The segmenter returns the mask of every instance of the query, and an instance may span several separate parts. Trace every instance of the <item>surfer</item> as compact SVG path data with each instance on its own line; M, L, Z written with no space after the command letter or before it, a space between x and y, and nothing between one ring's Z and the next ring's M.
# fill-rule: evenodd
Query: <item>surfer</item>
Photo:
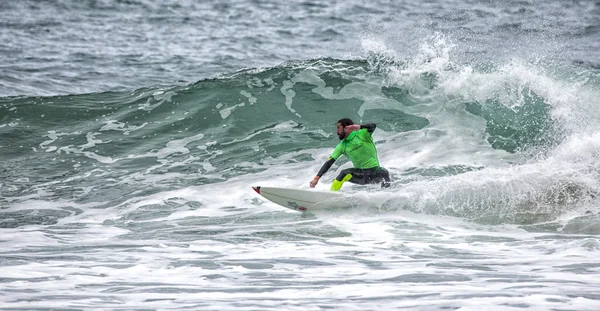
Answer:
M337 135L341 141L336 147L331 155L321 168L318 173L310 183L310 187L314 188L323 174L327 172L335 161L342 155L346 155L355 167L342 170L335 179L332 184L330 190L335 191L340 190L344 182L348 181L352 183L363 185L368 184L381 183L381 187L385 188L390 186L390 180L389 173L385 168L380 167L375 146L373 141L372 134L376 128L376 123L369 123L361 125L354 124L351 119L345 118L337 121Z

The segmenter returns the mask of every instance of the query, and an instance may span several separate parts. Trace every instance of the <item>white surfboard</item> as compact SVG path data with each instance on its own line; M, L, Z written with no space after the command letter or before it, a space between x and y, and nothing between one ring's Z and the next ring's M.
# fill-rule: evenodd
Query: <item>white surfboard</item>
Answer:
M252 187L257 193L268 200L281 206L294 210L304 212L327 208L341 208L354 206L351 197L342 193L336 192L327 192L321 191L296 189L273 187L267 187L255 186L257 187Z

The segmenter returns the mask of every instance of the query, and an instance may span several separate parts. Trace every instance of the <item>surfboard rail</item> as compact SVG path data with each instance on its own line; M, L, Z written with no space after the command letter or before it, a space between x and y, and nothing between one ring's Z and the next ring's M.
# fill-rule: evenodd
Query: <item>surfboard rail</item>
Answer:
M347 207L352 205L348 203L346 196L338 192L329 192L314 190L299 189L275 187L252 186L252 188L255 192L271 202L289 209L304 212L327 208Z

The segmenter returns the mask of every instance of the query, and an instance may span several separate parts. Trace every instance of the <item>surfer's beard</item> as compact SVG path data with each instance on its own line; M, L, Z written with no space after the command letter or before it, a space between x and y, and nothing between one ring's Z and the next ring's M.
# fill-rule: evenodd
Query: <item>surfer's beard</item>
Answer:
M340 133L342 134L338 134L339 139L342 140L345 138L345 133Z

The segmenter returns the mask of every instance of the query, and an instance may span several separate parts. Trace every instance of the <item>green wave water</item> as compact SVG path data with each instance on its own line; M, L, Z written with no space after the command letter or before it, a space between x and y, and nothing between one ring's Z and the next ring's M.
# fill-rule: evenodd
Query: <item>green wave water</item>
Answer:
M406 62L390 61L389 55L375 54L366 59L347 60L327 59L285 63L273 68L245 70L183 86L141 88L131 92L112 92L50 97L5 97L0 100L0 125L2 170L1 203L5 208L35 199L62 203L46 215L25 216L29 210L5 213L1 226L10 227L37 223L46 224L85 210L69 204L107 208L137 197L191 186L215 184L246 175L286 173L300 185L312 174L335 143L334 121L347 116L358 122L376 122L378 126L377 140L383 165L390 169L395 180L394 188L400 199L407 195L412 199L387 200L386 208L405 209L470 217L500 217L501 221L521 222L513 211L526 205L538 212L551 215L523 222L552 220L582 201L594 201L597 170L595 163L583 163L579 171L567 173L556 167L544 167L544 161L553 161L557 148L582 135L588 135L578 119L570 120L574 115L584 116L587 112L577 105L596 93L597 85L566 82L540 74L524 73L536 67L516 63L480 71L451 63L445 54L447 47L441 44L436 54ZM521 175L520 170L528 166L538 171L538 178ZM286 171L287 164L304 164L305 169L295 172ZM473 176L495 180L471 185ZM571 88L556 92L552 88L570 83ZM434 187L442 191L432 196L423 194ZM577 102L562 101L566 94ZM570 109L571 114L561 115L561 110ZM406 195L412 186L419 189Z

